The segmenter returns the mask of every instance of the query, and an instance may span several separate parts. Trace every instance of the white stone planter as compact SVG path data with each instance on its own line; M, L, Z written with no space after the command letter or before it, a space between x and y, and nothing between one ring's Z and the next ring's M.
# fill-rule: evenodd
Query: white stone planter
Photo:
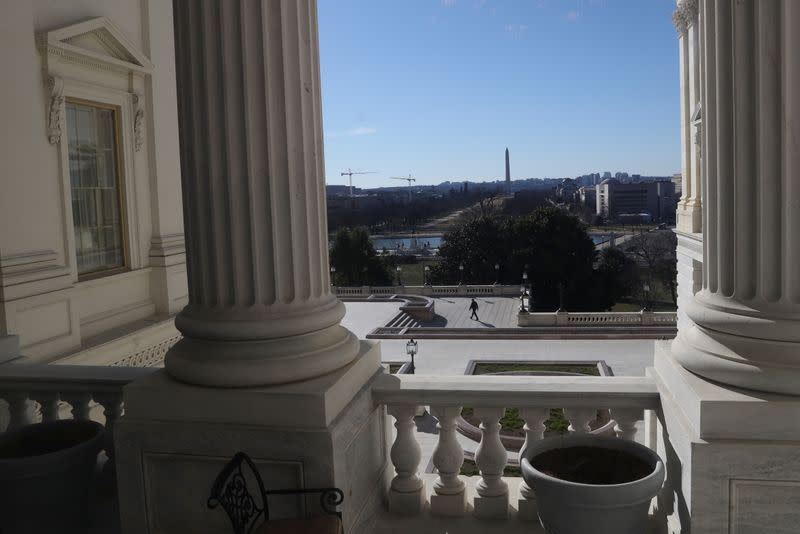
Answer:
M586 435L572 435L568 436L548 438L534 443L527 451L521 463L524 480L534 491L538 502L539 516L547 532L562 534L639 534L647 531L648 510L651 499L658 493L664 481L665 475L664 464L655 452L635 442L617 438L609 438ZM651 469L647 475L630 482L605 484L592 484L573 482L551 476L532 466L536 458L546 452L575 447L596 448L621 453L622 463L628 457L632 463L641 460Z

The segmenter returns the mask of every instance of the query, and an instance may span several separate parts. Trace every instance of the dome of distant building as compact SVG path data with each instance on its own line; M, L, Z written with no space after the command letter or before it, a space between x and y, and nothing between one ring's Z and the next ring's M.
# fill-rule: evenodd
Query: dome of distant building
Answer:
M602 181L601 184L620 184L620 181L614 178L607 178Z

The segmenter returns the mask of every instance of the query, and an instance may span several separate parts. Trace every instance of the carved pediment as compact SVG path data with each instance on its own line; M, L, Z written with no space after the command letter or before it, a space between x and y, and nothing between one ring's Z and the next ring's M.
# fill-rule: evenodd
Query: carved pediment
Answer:
M99 68L147 73L152 70L152 65L144 53L136 47L130 39L106 17L97 17L39 34L40 46L46 50L47 55L57 55Z

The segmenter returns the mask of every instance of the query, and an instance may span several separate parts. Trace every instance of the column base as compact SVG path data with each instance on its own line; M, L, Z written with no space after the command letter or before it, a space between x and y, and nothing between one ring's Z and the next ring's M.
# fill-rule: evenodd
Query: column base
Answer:
M508 494L492 497L483 497L477 494L474 498L474 517L481 519L506 519L508 516L509 498Z
M191 384L219 387L247 387L286 383L318 377L344 367L356 357L359 351L359 339L339 324L331 327L301 335L261 340L239 341L221 341L185 337L170 349L165 358L165 366L168 373L177 380Z
M667 483L659 496L658 511L665 529L679 525L695 534L715 534L719 532L777 532L792 531L800 521L800 462L797 452L797 443L800 439L800 396L793 396L759 393L711 382L684 369L674 356L669 342L657 342L653 368L647 371L655 380L660 393L661 407L657 431L657 451L667 466Z
M214 478L226 462L239 450L253 457L267 488L339 487L346 495L342 507L345 532L365 531L365 526L382 510L381 491L390 480L385 409L374 404L370 389L372 381L382 374L379 343L363 341L358 356L345 368L313 380L271 387L230 389L197 387L174 381L165 371L156 372L124 388L125 413L114 431L122 534L149 532L191 532L201 534L231 531L230 522L222 509L209 510L205 507ZM307 498L279 497L270 500L271 518L296 517L319 511L319 496L313 495Z
M430 498L431 514L436 516L451 517L460 517L465 514L467 501L466 496L466 489L457 494L447 495L432 494Z
M686 369L711 380L738 387L779 394L800 395L800 360L797 356L800 352L800 342L780 341L736 335L709 329L696 324L691 323L680 329L677 338L673 341L671 351L676 360Z

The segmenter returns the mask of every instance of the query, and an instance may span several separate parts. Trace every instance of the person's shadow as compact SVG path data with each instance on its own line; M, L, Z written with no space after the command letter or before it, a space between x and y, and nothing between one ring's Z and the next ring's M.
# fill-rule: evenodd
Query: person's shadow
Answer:
M488 328L495 328L495 325L484 322L480 320L477 320L480 324Z

